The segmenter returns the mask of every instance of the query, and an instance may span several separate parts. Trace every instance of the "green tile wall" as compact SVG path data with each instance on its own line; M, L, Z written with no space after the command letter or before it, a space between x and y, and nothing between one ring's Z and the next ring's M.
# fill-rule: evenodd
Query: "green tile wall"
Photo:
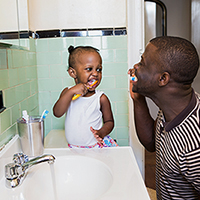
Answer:
M35 41L32 39L27 40L30 45L30 50L22 49L15 46L8 48L4 49L0 49L0 60L3 62L0 62L0 88L3 92L4 99L4 105L7 109L0 114L0 146L8 142L17 132L17 124L16 122L17 118L21 117L22 110L27 110L30 115L39 115L38 93L37 72L37 68L35 46Z
M67 48L71 45L77 46L78 45L90 45L99 49L103 59L103 78L99 89L103 90L107 95L111 102L115 120L115 127L111 135L114 139L115 138L120 146L128 145L128 126L128 87L127 72L128 68L127 57L127 36L105 36L101 37L81 37L38 39L36 41L38 83L39 97L39 111L41 114L44 109L50 110L50 112L45 121L45 127L46 133L53 129L64 129L64 117L58 119L53 116L52 112L52 108L63 88L75 84L72 78L68 76L67 69L67 65L68 53Z
M0 69L6 69L7 67L7 62L6 49L4 49L0 48L0 59L1 57L0 62Z

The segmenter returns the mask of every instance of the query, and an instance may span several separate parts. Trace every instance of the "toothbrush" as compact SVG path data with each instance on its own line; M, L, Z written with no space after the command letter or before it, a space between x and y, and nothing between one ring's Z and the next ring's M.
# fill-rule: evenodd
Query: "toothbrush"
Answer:
M39 121L41 122L42 120L46 118L46 117L49 112L50 111L44 110Z
M29 115L28 115L26 110L23 110L22 113L22 119L26 122L28 122L29 118Z
M81 95L82 94L77 94L73 96L72 100L74 100L80 97ZM90 86L90 87L96 84L98 81L97 80L93 82ZM89 87L86 88L89 89Z
M137 81L137 77L133 74L134 75L130 76L130 80L133 81Z

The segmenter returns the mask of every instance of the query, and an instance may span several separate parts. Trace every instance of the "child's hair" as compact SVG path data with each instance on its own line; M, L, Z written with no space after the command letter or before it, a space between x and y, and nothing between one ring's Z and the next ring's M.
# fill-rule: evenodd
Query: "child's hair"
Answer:
M76 60L76 56L84 51L94 52L94 51L98 53L99 55L99 51L98 49L91 46L79 46L75 47L71 45L72 46L69 46L68 50L69 54L68 65L69 67L74 68Z

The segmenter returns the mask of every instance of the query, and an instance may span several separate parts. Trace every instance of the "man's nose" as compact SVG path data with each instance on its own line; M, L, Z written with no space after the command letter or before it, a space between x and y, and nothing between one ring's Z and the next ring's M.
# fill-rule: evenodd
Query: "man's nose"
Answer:
M138 67L137 68L136 63L131 70L130 68L130 73L131 77L133 73L134 74Z

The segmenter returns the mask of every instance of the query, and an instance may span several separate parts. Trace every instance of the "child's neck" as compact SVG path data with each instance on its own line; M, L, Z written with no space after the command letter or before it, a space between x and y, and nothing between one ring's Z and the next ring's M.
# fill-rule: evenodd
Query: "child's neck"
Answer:
M88 91L86 95L82 96L85 97L89 97L95 94L95 90L93 91Z

